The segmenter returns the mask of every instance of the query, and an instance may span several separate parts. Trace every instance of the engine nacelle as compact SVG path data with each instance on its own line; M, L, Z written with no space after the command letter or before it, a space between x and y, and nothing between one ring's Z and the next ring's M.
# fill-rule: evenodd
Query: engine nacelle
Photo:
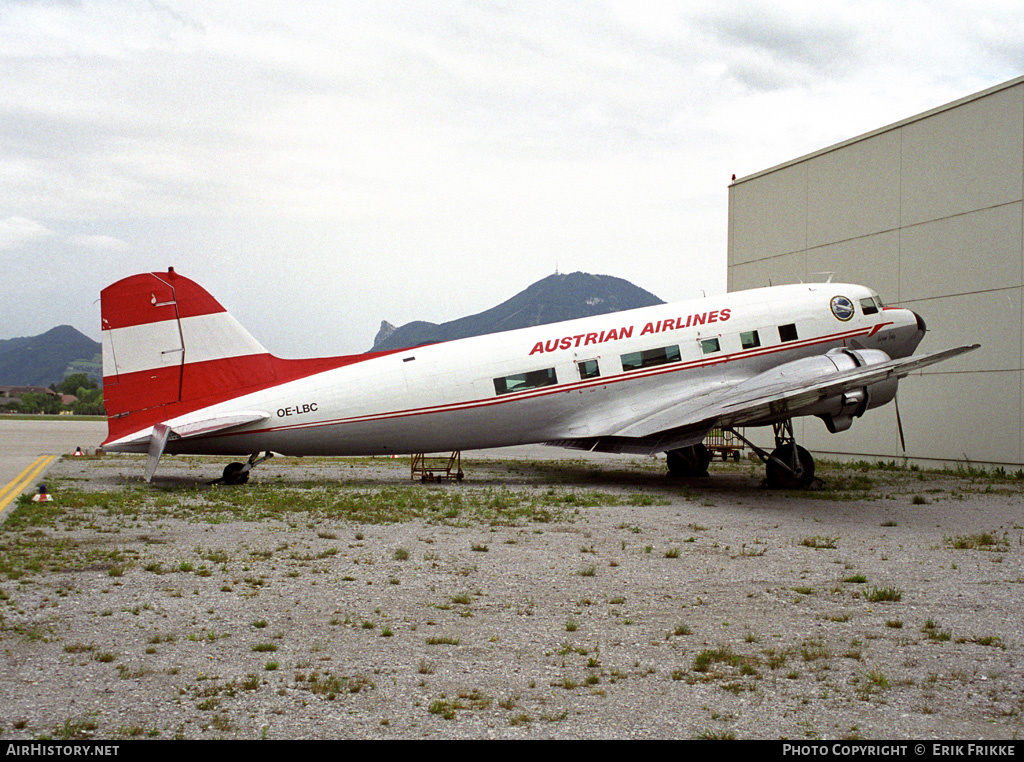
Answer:
M854 418L860 417L867 410L886 404L894 399L898 386L898 379L894 376L889 379L845 392L841 394L822 400L801 412L817 416L822 419L830 433L835 433L849 429ZM891 359L886 353L880 350L860 349L834 349L824 355L841 371L887 362Z
M894 375L891 379L855 388L797 406L787 405L770 419L762 419L747 425L762 425L794 416L813 415L820 417L830 432L835 433L850 428L853 419L861 416L867 410L886 404L894 398L897 390L898 380ZM825 354L808 357L779 366L748 380L745 384L769 389L778 384L792 385L804 381L810 386L823 378L835 373L887 362L891 359L884 351L869 349L849 349L842 348L831 350Z

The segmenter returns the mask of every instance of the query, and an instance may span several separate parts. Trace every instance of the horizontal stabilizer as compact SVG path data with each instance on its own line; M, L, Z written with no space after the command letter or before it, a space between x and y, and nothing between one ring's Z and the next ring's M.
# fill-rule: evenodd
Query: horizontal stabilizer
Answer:
M270 419L269 413L256 411L242 411L221 415L217 415L196 420L184 420L176 424L161 423L154 425L148 433L143 436L103 446L109 451L134 451L138 445L146 445L148 454L145 478L147 482L151 481L168 441L198 437L235 428Z
M221 431L269 419L269 414L257 411L242 411L176 424L171 427L174 434L179 438L189 438Z

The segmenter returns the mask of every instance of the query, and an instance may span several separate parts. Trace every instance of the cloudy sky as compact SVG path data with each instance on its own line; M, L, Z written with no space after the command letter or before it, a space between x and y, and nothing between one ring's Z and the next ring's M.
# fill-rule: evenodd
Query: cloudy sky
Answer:
M98 291L128 274L173 267L204 285L273 352L286 357L368 350L380 322L444 321L489 308L557 269L621 276L669 301L725 290L728 182L1024 74L1024 10L1019 1L716 2L598 0L237 2L205 0L4 0L0 4L0 338L33 335L65 322L99 339Z

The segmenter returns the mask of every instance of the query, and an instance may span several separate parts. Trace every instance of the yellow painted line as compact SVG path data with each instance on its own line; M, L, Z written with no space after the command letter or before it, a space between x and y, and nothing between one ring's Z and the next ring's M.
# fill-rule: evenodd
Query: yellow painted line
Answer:
M8 505L20 495L26 488L57 456L53 455L41 455L17 476L0 490L0 514L4 511Z

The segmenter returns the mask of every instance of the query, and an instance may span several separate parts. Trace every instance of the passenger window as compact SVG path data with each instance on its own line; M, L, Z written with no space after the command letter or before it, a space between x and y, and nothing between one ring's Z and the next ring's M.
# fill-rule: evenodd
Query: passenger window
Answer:
M755 331L743 332L740 335L741 347L744 349L751 349L761 346L758 333L755 329Z
M709 339L705 339L700 342L703 354L708 354L720 351L720 343L718 338L713 338Z
M783 342L789 342L797 340L798 338L797 330L795 324L786 324L778 327L780 339Z
M878 307L873 298L866 298L860 300L862 311L865 316L878 313Z
M598 377L600 376L600 371L598 361L595 359L577 362L577 364L581 380L585 380Z
M512 375L493 379L494 386L496 394L500 395L528 390L542 387L557 384L557 379L554 367L546 369Z
M627 371L681 361L681 357L678 345L670 346L622 355L621 359L623 371Z

